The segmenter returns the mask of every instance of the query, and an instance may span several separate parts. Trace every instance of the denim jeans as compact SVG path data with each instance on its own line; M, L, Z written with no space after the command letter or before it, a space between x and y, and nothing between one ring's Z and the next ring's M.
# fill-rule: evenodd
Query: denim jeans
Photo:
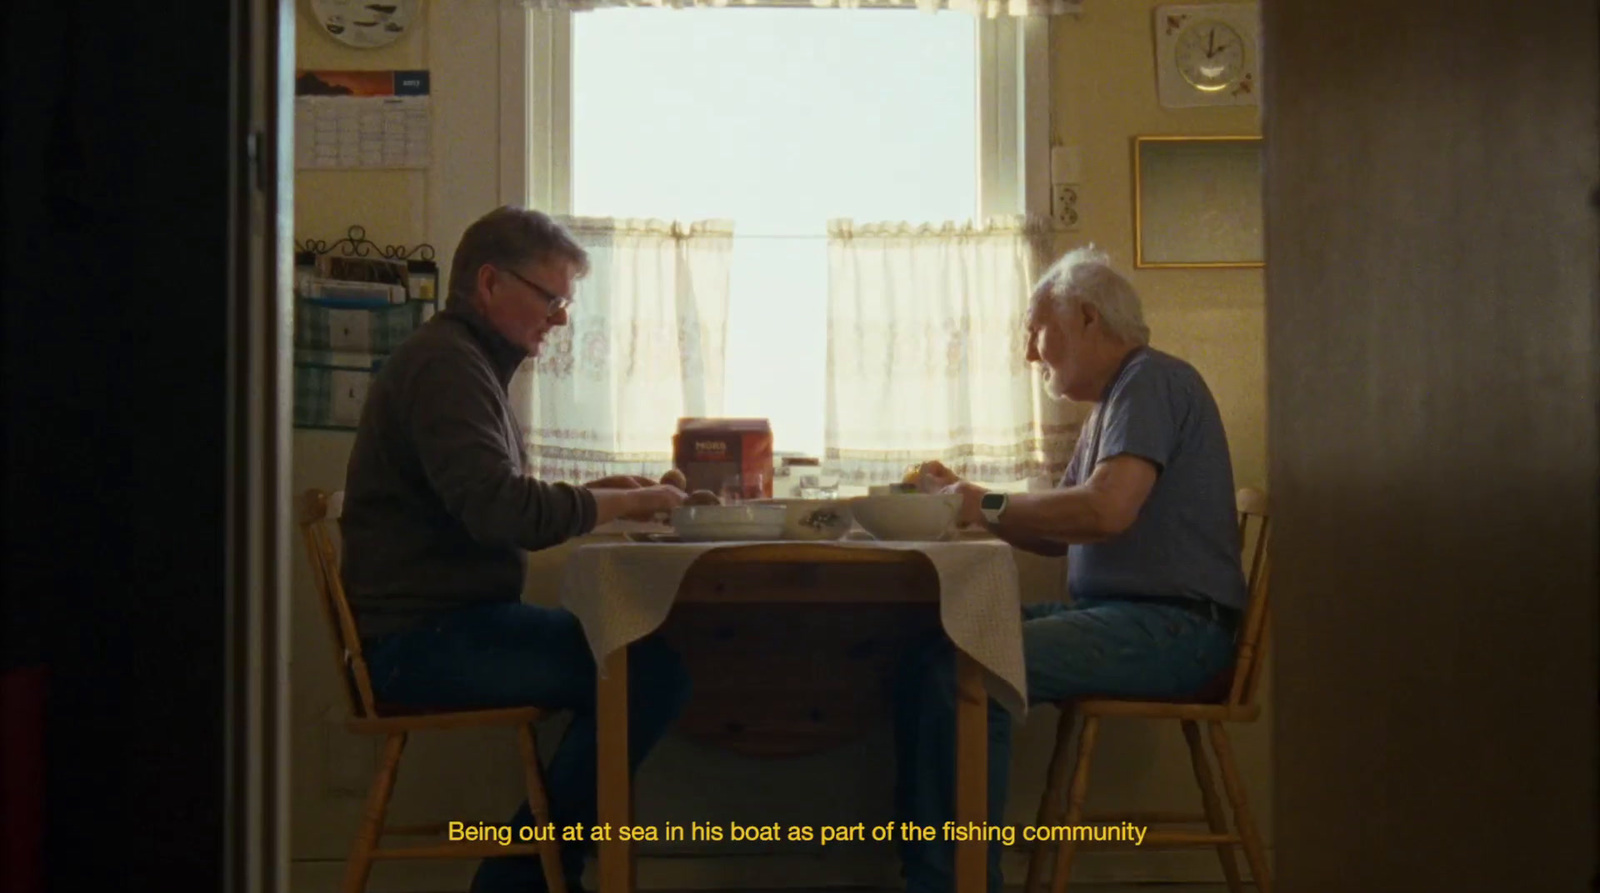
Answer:
M545 772L551 815L540 818L560 827L580 822L587 826L597 823L596 666L579 620L568 611L518 603L502 603L456 610L416 628L386 637L368 645L366 655L377 699L390 703L444 708L477 709L529 706L572 711L573 717ZM688 697L688 678L678 657L659 639L647 638L629 647L629 727L630 769L636 769L681 710ZM542 891L546 889L537 857L499 857L483 861L471 887L477 893ZM585 844L562 844L563 871L571 891L578 891L586 853ZM526 799L509 823L516 827L535 823Z
M1042 604L1023 607L1023 643L1030 705L1092 695L1153 698L1182 696L1199 690L1230 665L1235 650L1232 626L1177 606L1122 601L1080 602L1072 604ZM894 698L897 771L895 799L896 820L938 828L954 818L955 717L956 699L954 647L941 630L910 652L898 675ZM900 842L902 872L909 893L952 893L954 843L937 841ZM988 814L991 825L1004 823L1011 752L1012 724L1010 713L991 699L989 706L988 773ZM988 890L1000 892L1002 843L991 843L988 854Z

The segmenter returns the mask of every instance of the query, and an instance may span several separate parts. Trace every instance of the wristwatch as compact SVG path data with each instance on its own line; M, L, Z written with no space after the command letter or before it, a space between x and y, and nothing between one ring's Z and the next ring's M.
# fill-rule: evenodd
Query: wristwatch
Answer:
M985 520L989 525L998 523L1008 504L1008 496L1004 493L989 492L984 494L980 500L980 509Z

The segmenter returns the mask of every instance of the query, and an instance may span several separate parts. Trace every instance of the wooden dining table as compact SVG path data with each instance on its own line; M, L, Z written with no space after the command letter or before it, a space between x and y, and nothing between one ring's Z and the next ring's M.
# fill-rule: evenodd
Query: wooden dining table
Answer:
M875 548L863 543L847 549L831 543L775 542L720 545L695 557L678 586L670 609L676 616L692 610L690 606L814 605L849 610L848 606L925 605L938 612L942 595L939 575L926 553L906 548ZM600 658L597 691L598 759L598 821L613 828L635 825L628 755L628 648L616 647ZM985 683L986 669L971 655L957 646L955 818L959 824L987 824L987 728L989 693ZM599 893L633 893L637 886L633 842L610 838L598 843ZM986 893L988 843L981 840L955 842L955 880L957 893ZM631 542L578 547L632 550L672 548L659 543ZM566 588L564 600L581 603L596 594ZM628 561L627 551L607 556L615 562Z

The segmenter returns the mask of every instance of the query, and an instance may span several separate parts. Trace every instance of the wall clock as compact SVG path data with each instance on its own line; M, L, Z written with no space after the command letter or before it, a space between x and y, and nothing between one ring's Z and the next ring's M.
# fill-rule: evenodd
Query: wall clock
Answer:
M1258 105L1260 96L1259 49L1259 11L1256 3L1160 6L1154 13L1158 94L1162 105L1169 108Z
M349 46L366 49L383 47L395 42L409 30L418 19L417 13L420 0L310 0L312 16L324 33Z

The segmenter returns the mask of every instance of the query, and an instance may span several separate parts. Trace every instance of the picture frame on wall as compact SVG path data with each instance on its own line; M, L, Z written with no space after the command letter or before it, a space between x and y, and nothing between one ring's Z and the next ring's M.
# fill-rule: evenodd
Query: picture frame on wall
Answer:
M1261 136L1241 135L1174 136L1152 135L1134 137L1133 151L1135 267L1148 269L1259 268L1265 267L1262 189L1263 140Z

